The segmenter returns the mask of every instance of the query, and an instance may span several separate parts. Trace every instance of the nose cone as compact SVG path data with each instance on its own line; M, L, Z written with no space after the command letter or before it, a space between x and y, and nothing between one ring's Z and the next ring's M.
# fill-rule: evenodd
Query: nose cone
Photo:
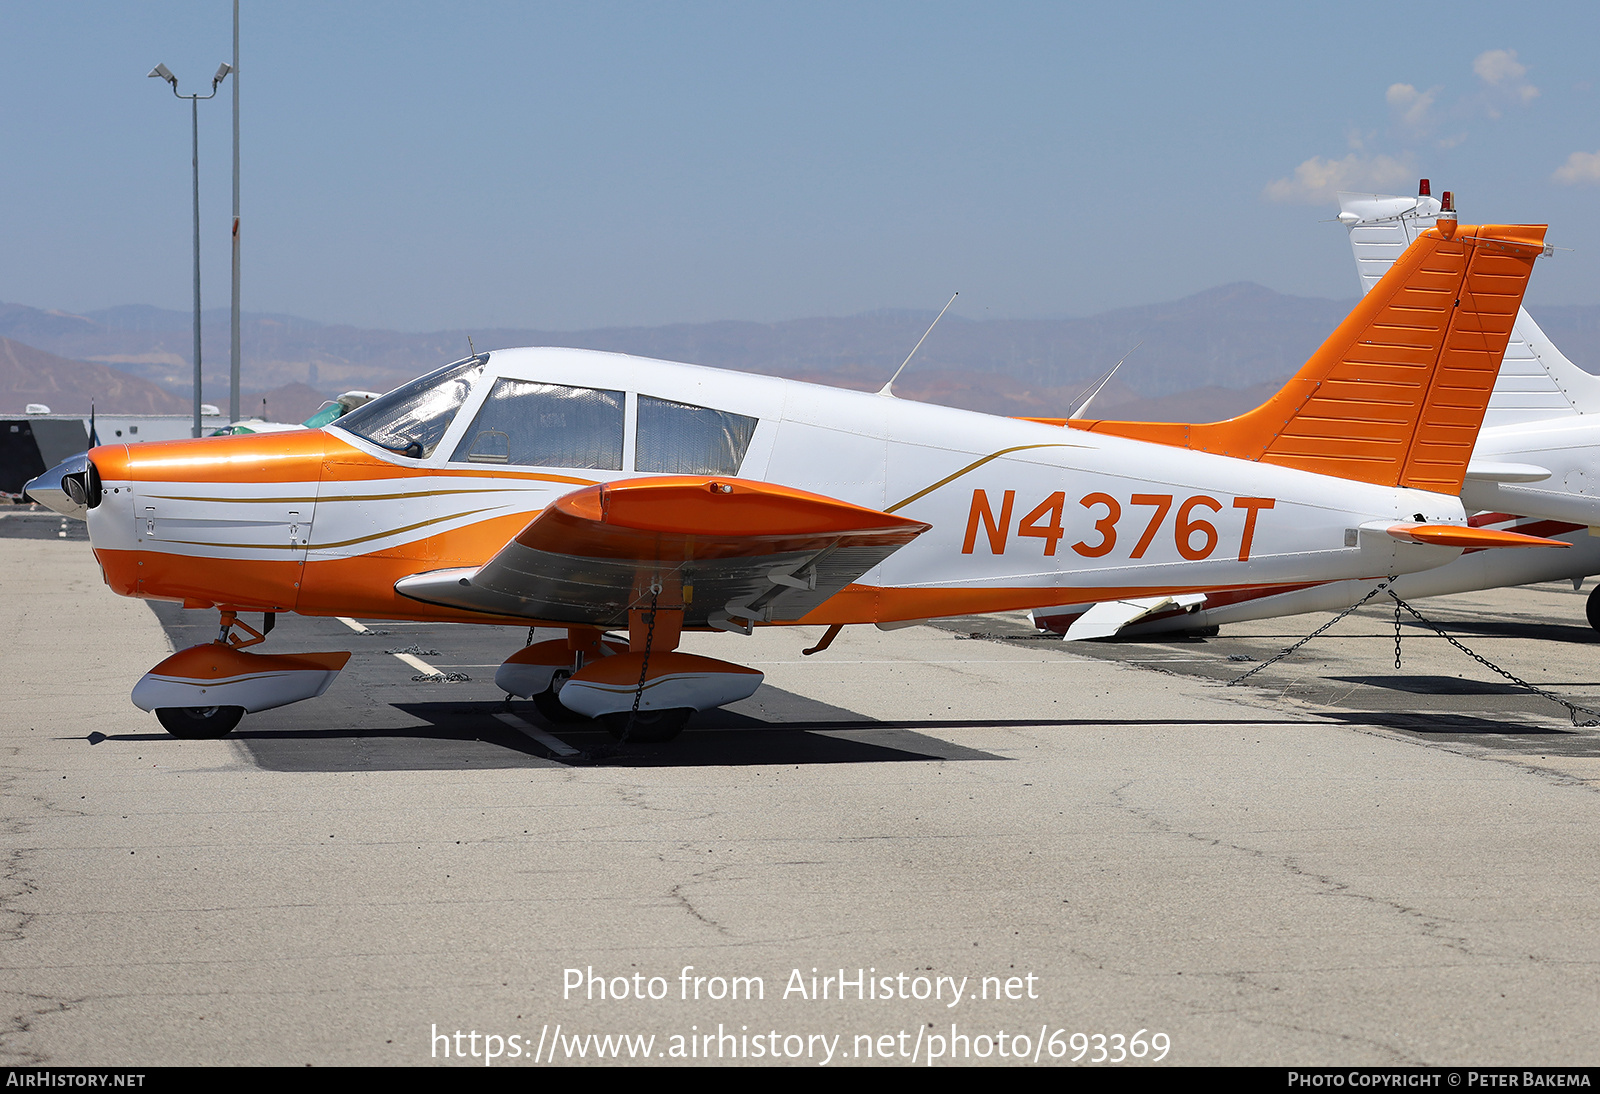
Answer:
M86 519L88 509L98 502L99 486L98 477L86 452L72 456L25 484L24 493L33 500L62 515L81 520Z

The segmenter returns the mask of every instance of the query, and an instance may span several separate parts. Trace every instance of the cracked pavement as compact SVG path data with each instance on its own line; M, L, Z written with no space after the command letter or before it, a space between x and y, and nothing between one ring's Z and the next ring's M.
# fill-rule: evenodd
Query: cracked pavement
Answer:
M1242 688L1221 682L1313 629L1325 616L1240 626L1209 640L1075 644L1040 641L1014 616L887 632L849 627L825 654L801 657L821 629L688 636L685 648L760 667L768 684L749 701L696 721L677 743L629 747L601 762L567 762L494 718L493 668L524 641L520 630L379 623L364 637L331 620L280 619L269 650L354 649L350 667L324 698L250 717L225 741L175 741L127 700L132 683L169 649L214 636L214 614L150 607L109 594L81 542L7 538L0 546L7 575L3 820L10 844L0 888L0 1052L8 1065L429 1064L432 1027L537 1036L543 1022L591 1032L687 1032L689 1027L841 1033L845 1064L854 1038L957 1022L967 1031L1167 1032L1171 1064L1592 1064L1600 1015L1600 737L1416 630L1405 632L1403 670L1394 671L1392 618L1359 615ZM1558 585L1421 602L1483 654L1581 703L1600 700L1582 597ZM934 1001L783 998L793 970L983 978L1037 975L1038 998ZM566 969L662 977L672 990L664 1000L562 998ZM704 977L760 976L764 1000L679 999L682 967ZM428 662L469 681L428 684L383 650L412 645L442 652ZM521 702L517 714L577 749L600 753L602 735L546 723Z

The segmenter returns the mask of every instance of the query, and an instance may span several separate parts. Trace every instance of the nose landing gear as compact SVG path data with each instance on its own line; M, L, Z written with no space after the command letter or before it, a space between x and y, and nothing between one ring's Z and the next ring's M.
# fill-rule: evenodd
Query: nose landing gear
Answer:
M155 712L160 723L175 737L190 739L218 738L230 732L245 715L322 695L350 658L349 652L268 655L244 652L246 648L262 643L272 628L273 613L266 614L263 630L258 631L239 620L235 610L221 612L221 631L215 641L178 651L153 668L133 687L132 700L140 709ZM252 637L244 640L232 633L235 626Z

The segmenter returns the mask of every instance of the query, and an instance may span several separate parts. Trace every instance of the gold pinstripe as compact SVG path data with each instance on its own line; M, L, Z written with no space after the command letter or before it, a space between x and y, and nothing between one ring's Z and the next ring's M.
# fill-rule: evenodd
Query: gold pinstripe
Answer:
M950 483L1000 456L1019 451L1047 448L1082 448L1088 446L1052 443L1017 446L1000 450L980 458L967 466L898 502L886 508L885 512L892 513Z

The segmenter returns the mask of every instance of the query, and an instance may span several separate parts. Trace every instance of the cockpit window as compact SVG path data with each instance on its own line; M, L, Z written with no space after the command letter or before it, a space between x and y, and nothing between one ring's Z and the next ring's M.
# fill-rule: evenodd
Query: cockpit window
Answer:
M622 470L625 402L623 392L501 378L496 383L451 457L452 461L532 466Z
M338 419L336 426L379 446L413 459L423 459L432 454L487 363L489 354L482 354L434 371L364 405Z
M641 395L638 400L635 468L642 472L733 475L737 473L759 420L753 417Z

